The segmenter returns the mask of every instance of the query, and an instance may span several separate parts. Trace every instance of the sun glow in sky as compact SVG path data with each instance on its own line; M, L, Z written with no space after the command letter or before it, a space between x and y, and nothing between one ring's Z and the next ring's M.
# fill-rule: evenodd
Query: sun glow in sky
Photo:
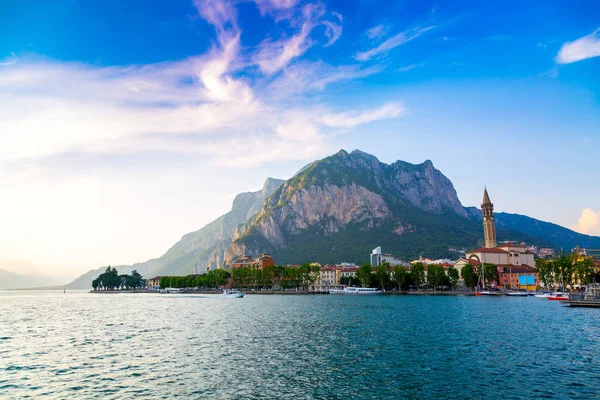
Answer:
M453 181L463 205L480 205L483 186L487 185L497 210L527 215L600 236L600 188L597 184L600 167L600 9L594 1L470 2L435 1L166 0L145 3L131 0L29 1L10 0L0 4L0 134L0 257L32 261L50 273L75 274L104 265L140 262L161 255L185 233L196 230L228 210L236 193L259 189L267 177L288 178L307 163L340 150L358 148L391 163L398 159L418 163L428 159Z

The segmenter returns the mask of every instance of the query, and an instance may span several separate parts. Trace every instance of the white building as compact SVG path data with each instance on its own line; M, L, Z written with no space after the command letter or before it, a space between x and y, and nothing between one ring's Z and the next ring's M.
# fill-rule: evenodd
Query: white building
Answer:
M386 254L382 253L381 247L376 247L378 248L373 249L371 256L370 254L371 267L375 267L379 265L383 262L388 262L391 266L400 265L407 267L410 267L410 264L407 262L391 255L392 254Z

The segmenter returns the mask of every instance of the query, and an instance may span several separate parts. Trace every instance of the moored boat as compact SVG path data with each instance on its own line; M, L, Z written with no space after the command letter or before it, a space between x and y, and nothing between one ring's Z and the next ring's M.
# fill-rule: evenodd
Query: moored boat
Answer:
M374 288L366 288L350 287L346 287L343 289L330 289L329 292L331 294L350 294L361 295L376 294L380 294L383 292L380 290L378 290Z
M528 293L526 292L509 292L505 294L508 296L519 297L528 297Z
M566 293L558 292L557 293L553 293L549 296L547 298L548 300L557 301L566 301L570 299Z
M220 297L229 298L241 298L245 296L245 293L238 290L229 289L225 289Z
M482 291L477 291L475 292L475 296L500 296L504 295L503 293L496 291L492 291L484 290Z

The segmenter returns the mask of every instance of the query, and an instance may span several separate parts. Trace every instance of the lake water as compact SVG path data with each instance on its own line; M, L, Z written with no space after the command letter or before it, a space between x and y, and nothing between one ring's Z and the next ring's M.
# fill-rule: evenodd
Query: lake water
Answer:
M0 398L173 398L276 398L280 399L417 398L508 398L600 398L600 309L570 309L545 299L412 296L248 296L242 299L204 298L192 295L104 294L48 292L0 292Z

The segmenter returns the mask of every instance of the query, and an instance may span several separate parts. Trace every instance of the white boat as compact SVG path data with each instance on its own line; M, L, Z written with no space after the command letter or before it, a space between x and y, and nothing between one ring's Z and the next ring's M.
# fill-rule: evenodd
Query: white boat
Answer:
M539 298L547 298L553 295L550 293L537 293L539 294L535 294L534 297Z
M507 296L522 297L527 297L528 295L528 293L526 292L510 292L506 293Z
M329 292L331 294L354 294L359 295L376 294L380 294L383 292L380 290L378 290L374 288L366 288L350 287L346 287L343 289L330 289Z
M229 289L225 289L220 297L229 298L243 298L245 295L245 293L238 290Z
M477 296L500 296L504 295L504 293L497 291L490 291L486 290L480 291L479 290L474 293L476 297Z

